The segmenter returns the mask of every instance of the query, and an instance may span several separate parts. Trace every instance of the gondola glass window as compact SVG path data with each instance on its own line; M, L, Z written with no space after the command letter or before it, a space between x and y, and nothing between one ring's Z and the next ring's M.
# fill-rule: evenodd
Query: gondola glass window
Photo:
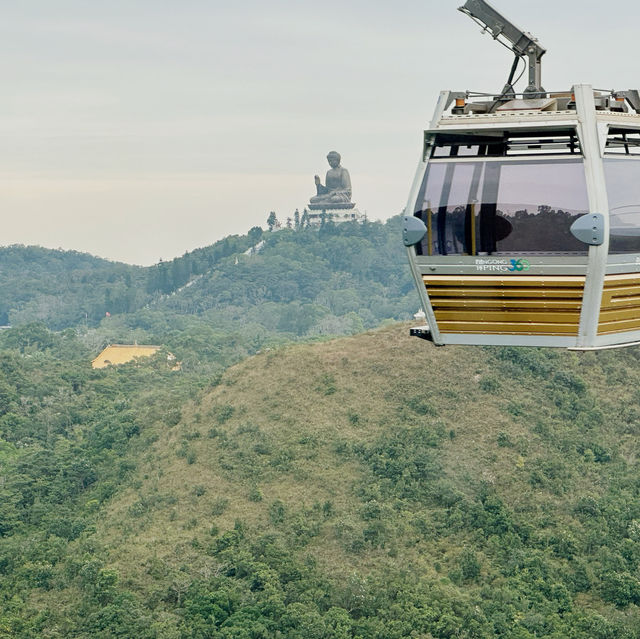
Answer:
M580 216L588 212L587 188L582 159L511 160L461 161L432 159L428 164L414 214L422 219L427 227L427 233L421 244L416 248L419 255L453 255L546 254L586 254L588 247L573 236L570 231L571 224Z
M624 159L605 159L604 165L610 214L610 243L609 254L632 253L640 253L640 159Z

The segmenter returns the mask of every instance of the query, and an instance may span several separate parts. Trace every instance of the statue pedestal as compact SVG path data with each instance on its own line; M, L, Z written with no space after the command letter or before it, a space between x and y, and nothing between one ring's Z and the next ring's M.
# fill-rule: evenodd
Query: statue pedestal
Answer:
M327 211L337 209L352 209L355 207L355 203L351 202L328 202L326 203L311 203L307 206L309 210L321 210Z
M324 206L318 205L310 205L308 208L308 214L309 224L313 226L320 226L323 220L328 221L330 220L336 224L355 221L360 222L364 221L364 215L356 208L354 203L346 203L340 206L333 204Z

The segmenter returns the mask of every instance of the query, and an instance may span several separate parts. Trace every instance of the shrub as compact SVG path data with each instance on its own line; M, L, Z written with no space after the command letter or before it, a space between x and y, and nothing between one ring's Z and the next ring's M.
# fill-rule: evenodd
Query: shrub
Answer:
M497 443L499 447L512 447L513 443L510 438L508 434L504 432L500 432L497 437Z
M337 390L336 381L334 376L330 374L326 373L322 375L318 389L322 393L327 396L334 394Z
M163 420L164 424L170 427L177 425L180 421L182 417L182 412L180 408L175 407L169 409L165 412L163 416Z
M269 507L269 516L273 524L279 524L284 521L286 512L286 508L284 504L281 500L275 500Z
M421 396L417 396L410 399L406 402L407 407L415 413L419 415L432 416L437 416L437 410L429 401L425 399Z
M479 386L481 390L487 393L493 394L499 391L501 387L499 380L493 377L482 377L479 382Z
M226 404L217 407L215 411L215 417L217 422L221 425L228 421L234 415L235 409L233 406Z
M211 512L213 516L218 516L224 513L227 508L229 503L229 499L223 497L219 497L213 502Z

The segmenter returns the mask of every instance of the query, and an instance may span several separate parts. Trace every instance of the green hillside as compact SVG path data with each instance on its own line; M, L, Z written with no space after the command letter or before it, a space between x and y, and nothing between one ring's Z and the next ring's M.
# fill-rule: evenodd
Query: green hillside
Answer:
M341 224L326 223L322 228L285 229L267 234L256 226L245 235L229 237L175 259L146 268L113 263L84 254L19 246L0 248L0 324L23 325L39 321L54 330L76 327L92 330L99 327L104 337L116 335L123 340L137 339L165 343L176 330L197 333L213 329L242 335L242 339L262 345L270 336L289 340L330 335L349 335L389 320L408 319L419 305L408 270L400 238L400 217L393 218L385 223Z
M199 372L170 373L161 356L149 363L93 372L74 357L79 343L72 333L5 332L0 357L0 509L0 637L272 638L303 639L486 638L631 639L640 637L640 479L638 460L640 349L577 354L563 351L507 348L436 347L407 337L407 323L324 343L295 345L264 351L205 381Z
M94 324L103 318L107 309L115 305L117 309L126 310L137 308L145 301L143 293L146 276L143 268L112 262L74 251L50 250L39 247L14 245L0 248L0 325L12 324L16 325L36 321L44 322L52 328L59 329L84 323Z
M255 231L243 236L230 236L202 249L197 249L181 257L146 268L113 262L75 251L51 250L40 247L16 245L0 248L0 324L20 325L39 321L56 330L82 325L94 326L104 319L107 312L114 316L132 313L160 300L165 295L174 293L190 281L215 268L220 260L246 250L257 241Z
M400 238L400 217L396 217L383 224L377 222L339 224L326 224L323 228L285 229L274 233L254 234L259 251L248 255L235 253L217 262L215 267L204 272L192 285L181 289L177 294L161 298L149 308L168 314L197 314L218 326L256 325L271 333L285 334L293 338L314 336L350 334L376 326L385 319L408 319L418 308L418 299L407 267L406 256Z

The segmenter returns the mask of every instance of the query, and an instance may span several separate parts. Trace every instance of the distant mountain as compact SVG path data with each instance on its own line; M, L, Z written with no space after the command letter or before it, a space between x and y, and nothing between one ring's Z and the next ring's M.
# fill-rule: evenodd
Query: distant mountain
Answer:
M96 324L110 308L115 312L137 308L147 300L142 293L146 282L146 273L144 268L109 261L80 252L45 249L41 247L15 245L0 248L0 324L20 324L39 320L55 330L87 322Z
M56 330L86 324L95 325L107 316L119 318L131 330L167 331L181 315L224 329L253 331L296 338L313 336L350 334L374 326L387 319L406 319L417 309L418 303L400 241L400 217L395 217L385 223L371 222L335 225L329 222L320 228L288 229L265 233L257 226L243 236L230 236L210 246L190 252L181 257L146 268L110 262L84 254L18 246L0 249L0 323L16 325L39 321Z

